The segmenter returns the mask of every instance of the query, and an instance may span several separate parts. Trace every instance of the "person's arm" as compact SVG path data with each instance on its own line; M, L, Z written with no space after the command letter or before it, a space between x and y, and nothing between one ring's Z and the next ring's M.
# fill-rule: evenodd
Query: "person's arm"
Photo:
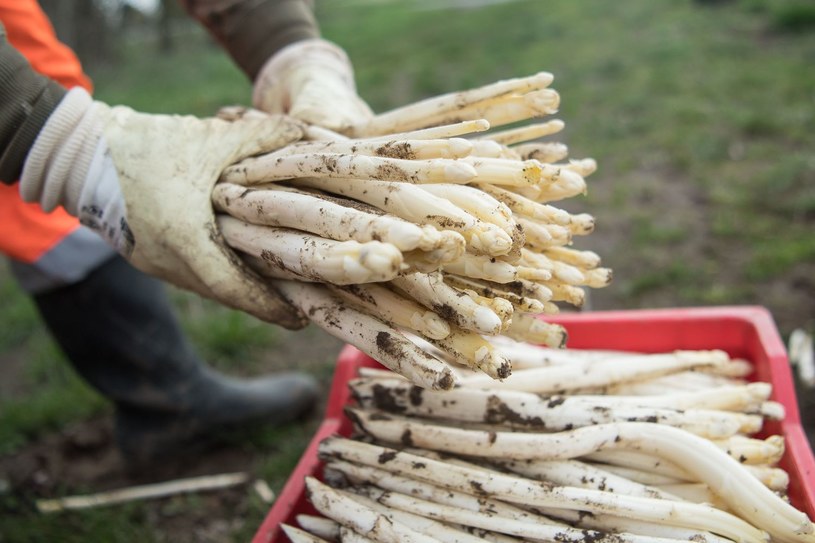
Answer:
M9 44L0 25L0 180L11 185L19 177L20 196L27 202L37 202L46 212L60 206L99 234L136 267L155 276L266 320L292 329L306 325L306 318L249 268L226 244L217 227L210 199L212 189L224 168L246 157L269 152L302 137L301 123L279 116L228 121L192 117L142 114L123 106L111 107L94 99L80 86L68 91L33 70L29 63Z
M185 9L208 29L250 79L254 81L266 61L283 48L295 42L319 38L319 30L309 3L303 0L179 0Z
M191 14L205 25L254 83L253 104L257 108L270 113L285 113L308 123L342 132L371 118L372 111L357 94L352 65L345 51L335 44L319 38L319 30L308 1L304 0L180 0Z
M19 177L27 154L48 118L67 92L57 83L35 72L26 60L8 41L4 27L0 24L0 183L13 184Z

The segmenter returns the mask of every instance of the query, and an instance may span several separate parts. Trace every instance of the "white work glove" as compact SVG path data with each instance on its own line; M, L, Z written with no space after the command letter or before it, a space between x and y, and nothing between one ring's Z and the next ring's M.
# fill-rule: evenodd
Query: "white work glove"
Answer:
M280 50L265 63L255 80L253 96L253 103L256 108L269 113L284 113L308 123L342 133L352 126L366 122L373 116L371 109L357 94L352 66L345 52L335 44L321 39L312 39L296 42Z
M93 100L84 90L77 88L70 91L47 121L27 157L20 180L20 192L25 200L39 202L47 212L60 205L98 233L138 269L257 317L293 329L306 325L305 317L248 268L226 244L217 228L211 201L211 191L224 168L248 156L275 150L302 137L302 126L295 120L278 115L233 121L185 116L153 115L138 113L126 107L111 107Z

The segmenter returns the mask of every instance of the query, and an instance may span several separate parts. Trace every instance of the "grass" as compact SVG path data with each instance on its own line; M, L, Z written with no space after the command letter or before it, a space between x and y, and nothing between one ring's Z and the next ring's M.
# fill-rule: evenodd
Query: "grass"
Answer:
M615 271L615 284L591 296L595 309L755 303L769 307L784 335L796 327L815 327L811 310L815 301L815 246L812 235L815 218L815 72L810 68L815 51L811 6L803 2L736 1L720 6L686 2L538 2L530 0L452 11L438 10L434 2L347 1L318 3L325 36L343 45L355 63L360 94L378 111L428 96L543 70L554 72L567 128L562 137L575 157L592 156L601 167L590 180L589 196L564 205L597 216L599 229L579 246L596 250ZM106 411L106 403L74 376L41 329L32 306L6 275L0 276L0 358L24 357L29 360L13 393L0 398L0 454L9 454L37 436ZM93 70L98 98L149 112L209 115L225 104L248 103L251 89L246 79L201 32L183 26L178 49L170 56L156 55L151 42L134 42L119 51L120 64ZM196 498L170 501L158 508L141 505L41 518L12 495L0 498L0 537L5 541L166 540L167 527L177 515L200 516L207 509ZM261 352L275 348L278 338L253 320L182 293L174 294L185 328L205 358L232 372L252 371ZM237 440L235 447L251 447L260 457L258 472L279 490L314 428L288 427ZM222 511L245 522L228 528L223 539L248 540L265 512L264 504L250 500Z

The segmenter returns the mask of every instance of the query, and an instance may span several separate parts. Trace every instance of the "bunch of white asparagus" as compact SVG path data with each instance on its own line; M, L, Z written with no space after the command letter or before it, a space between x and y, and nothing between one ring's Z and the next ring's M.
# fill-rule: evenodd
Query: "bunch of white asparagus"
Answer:
M452 392L418 388L392 372L365 370L350 385L357 405L346 410L359 433L356 440L332 436L320 445L320 455L325 463L323 481L307 478L308 499L324 517L298 515L299 527L283 526L291 541L512 542L516 541L645 543L710 542L814 542L815 526L786 500L788 474L776 466L785 451L783 437L753 438L765 419L783 419L783 406L770 400L771 385L742 379L753 369L747 361L731 359L722 351L691 351L648 355L605 351L555 350L515 344L506 351L517 371L498 387L471 371Z
M548 203L585 193L585 177L596 169L593 159L566 161L567 147L560 143L528 143L564 128L558 119L487 133L488 129L556 113L560 99L547 72L426 100L379 115L343 135L314 127L307 128L307 139L267 155L252 158L226 169L212 196L225 240L315 323L423 387L448 390L456 383L449 359L502 380L511 373L511 365L490 340L499 336L559 347L566 341L564 329L534 316L558 311L557 301L581 306L585 287L603 287L612 278L596 253L571 249L572 237L589 234L595 225L591 215L569 213ZM428 342L445 354L446 361L427 351Z

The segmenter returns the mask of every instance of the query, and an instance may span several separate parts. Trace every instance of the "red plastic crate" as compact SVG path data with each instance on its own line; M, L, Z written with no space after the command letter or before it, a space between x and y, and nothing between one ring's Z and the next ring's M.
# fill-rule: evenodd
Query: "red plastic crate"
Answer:
M783 422L767 422L766 433L784 435L786 442L786 452L780 464L790 475L789 497L794 505L815 519L815 460L801 425L793 381L784 346L769 312L762 307L740 306L728 307L597 312L558 315L548 320L564 325L569 333L568 347L574 349L614 349L641 352L663 352L681 349L722 349L731 355L753 361L756 370L752 380L770 382L773 387L773 399L785 405L787 416ZM296 524L296 514L315 512L304 496L304 478L309 475L320 476L320 463L316 456L317 446L322 439L333 434L348 435L351 429L342 412L351 399L347 384L362 366L378 366L377 362L350 346L346 346L339 356L324 421L253 539L253 543L285 542L279 523Z

